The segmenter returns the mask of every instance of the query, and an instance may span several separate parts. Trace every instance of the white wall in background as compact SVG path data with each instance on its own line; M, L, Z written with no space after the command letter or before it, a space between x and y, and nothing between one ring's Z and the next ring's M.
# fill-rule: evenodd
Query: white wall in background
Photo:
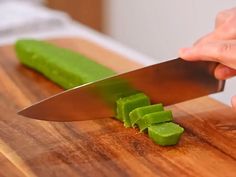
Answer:
M106 19L105 28L107 34L119 41L135 49L156 59L156 61L161 61L166 58L176 58L179 47L184 47L192 44L195 40L213 29L215 17L218 11L236 6L236 0L107 0L106 3L105 13L104 15ZM226 103L229 103L231 95L236 94L236 79L231 79L226 86L226 93L216 95L217 98Z
M173 57L175 57L179 48L185 46L189 45L202 35L212 30L217 12L223 9L236 6L236 0L107 0L106 3L105 19L106 17L105 28L106 33L119 41L153 57L159 59Z

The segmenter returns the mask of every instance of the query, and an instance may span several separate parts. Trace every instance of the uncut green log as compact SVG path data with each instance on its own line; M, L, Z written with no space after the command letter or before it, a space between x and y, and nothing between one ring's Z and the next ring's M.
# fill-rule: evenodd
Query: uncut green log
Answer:
M45 42L31 39L24 39L16 41L15 48L17 56L21 63L41 73L46 77L57 84L65 89L69 89L86 83L92 82L111 76L115 74L115 72L108 68L91 60L85 56L75 52L68 49L61 48Z

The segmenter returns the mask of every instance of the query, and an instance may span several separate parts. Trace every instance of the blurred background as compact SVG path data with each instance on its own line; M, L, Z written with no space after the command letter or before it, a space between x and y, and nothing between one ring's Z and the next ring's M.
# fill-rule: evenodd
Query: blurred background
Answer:
M213 29L215 17L218 11L236 6L235 0L164 0L74 0L0 0L0 14L1 18L0 25L0 46L14 42L17 38L22 37L50 38L68 36L80 36L86 38L90 38L113 50L123 53L133 59L148 65L157 62L163 61L167 58L176 58L179 47L184 47L192 44L196 39L209 32ZM230 98L236 91L236 79L229 80L226 88L227 92L223 94L219 94L214 97L226 103L230 103Z

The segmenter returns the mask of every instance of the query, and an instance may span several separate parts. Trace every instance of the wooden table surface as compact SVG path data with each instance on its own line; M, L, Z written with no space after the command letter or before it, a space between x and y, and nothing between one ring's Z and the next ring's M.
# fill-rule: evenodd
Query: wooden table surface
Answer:
M58 87L39 74L19 64L16 58L13 47L8 46L0 48L0 176L7 177L17 176L22 177L29 176L34 177L39 176L46 177L50 176L71 177L78 176L93 177L108 176L116 177L121 176L144 177L159 176L163 177L167 176L206 177L236 177L236 114L227 106L212 99L205 97L172 106L171 107L174 113L174 120L185 128L185 132L183 135L179 144L172 147L163 147L156 145L148 138L146 134L140 134L137 130L129 128L124 128L121 122L109 118L101 120L65 123L49 122L29 119L17 115L16 112L20 109L42 99L59 92L63 90ZM102 48L97 45L85 40L73 38L75 39L58 39L53 41L53 43L79 51L95 60L108 66L118 72L121 72L140 67L140 65L130 61L122 56Z

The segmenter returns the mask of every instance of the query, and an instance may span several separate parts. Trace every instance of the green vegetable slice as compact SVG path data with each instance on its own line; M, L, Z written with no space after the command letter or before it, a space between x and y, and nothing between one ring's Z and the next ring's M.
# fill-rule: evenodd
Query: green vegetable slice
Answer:
M118 99L116 103L117 103L117 119L118 119L124 122L124 126L127 127L131 127L131 124L129 114L132 110L138 107L140 107L150 105L150 101L148 97L144 94L143 93L140 93L126 97Z
M130 120L132 127L134 127L137 121L145 115L151 113L162 111L164 110L163 105L161 104L153 104L155 105L151 105L135 108L137 109L132 110L129 114Z
M147 114L138 120L137 122L138 128L139 126L140 131L143 131L150 126L154 124L161 123L165 122L172 121L173 118L172 113L170 110L166 110L168 111L163 111L151 113Z
M20 62L29 67L36 70L41 73L48 78L62 87L67 89L83 84L91 82L111 76L115 74L115 72L108 68L91 60L88 58L80 54L67 49L57 47L51 44L41 41L30 39L24 39L22 40L18 40L15 45L16 52Z
M163 123L155 125L148 127L148 134L151 139L157 144L164 146L173 145L177 144L180 138L184 131L184 128L172 122L167 122L169 123Z

